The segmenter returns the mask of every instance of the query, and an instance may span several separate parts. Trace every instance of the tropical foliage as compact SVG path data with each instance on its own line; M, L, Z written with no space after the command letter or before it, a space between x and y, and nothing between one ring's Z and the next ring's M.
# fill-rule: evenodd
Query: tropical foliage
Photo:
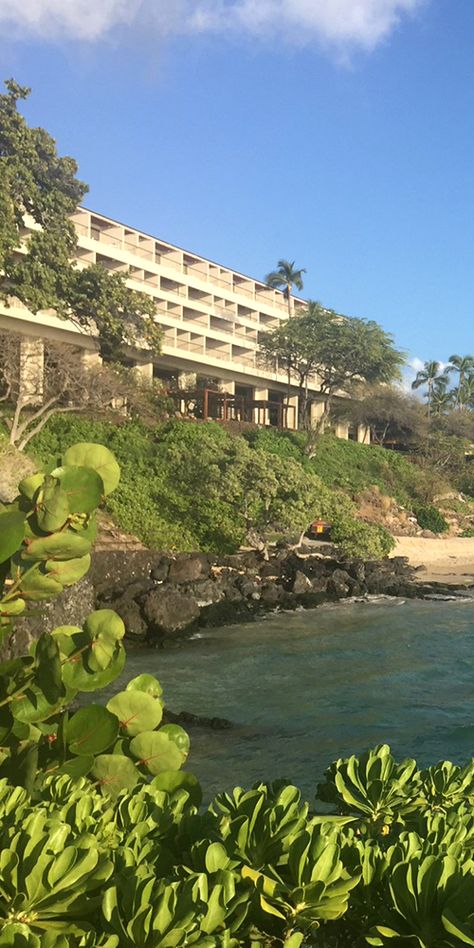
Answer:
M277 264L277 270L271 272L265 278L265 282L272 287L283 290L284 295L287 300L288 306L288 312L291 317L292 311L292 299L291 295L294 286L300 293L303 288L303 275L307 271L303 268L297 269L295 265L295 260L291 262L285 259L280 259Z
M311 428L310 409L315 397L308 387L316 382L320 393L317 401L323 400L323 414L320 427L327 421L335 394L347 392L354 383L363 380L367 383L390 382L397 378L403 361L403 355L395 348L392 337L375 322L357 318L349 318L322 307L319 303L309 302L306 310L274 329L259 334L259 352L261 361L266 365L277 367L286 373L289 386L292 382L298 386L300 422L302 427Z
M82 627L66 625L42 633L26 655L0 661L0 777L34 792L51 773L77 777L89 774L111 795L145 781L148 775L173 773L172 782L186 758L189 745L186 733L177 725L160 726L162 718L161 687L151 676L141 675L110 700L106 707L93 704L71 712L71 704L79 694L89 694L110 684L123 671L125 654L122 643L126 628L118 615L107 608L90 613ZM91 548L96 532L96 508L119 484L120 469L113 455L105 446L83 442L70 446L59 465L22 480L18 500L0 509L0 634L4 647L14 637L16 624L28 616L32 605L57 597L64 589L80 580L89 569Z
M412 384L412 389L425 388L428 408L428 414L441 415L453 408L459 411L474 408L474 357L470 355L461 356L453 353L444 368L439 361L429 361L419 370ZM450 377L457 376L457 384L449 388Z
M3 857L0 872L0 944L40 948L148 948L193 945L209 948L238 948L254 944L262 946L357 948L368 945L414 945L420 948L456 948L474 943L474 865L472 860L474 763L461 767L446 762L420 770L414 760L396 761L385 744L361 756L333 762L318 790L316 812L303 802L297 788L282 781L219 794L208 807L200 809L197 785L164 787L159 775L134 790L124 789L114 801L90 780L63 775L47 777L33 799L27 791L0 780L0 839Z

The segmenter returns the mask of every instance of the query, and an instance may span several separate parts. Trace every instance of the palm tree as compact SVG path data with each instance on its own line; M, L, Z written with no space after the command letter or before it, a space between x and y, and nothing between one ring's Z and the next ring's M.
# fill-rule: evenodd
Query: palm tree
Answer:
M474 407L474 372L464 375L463 382L458 386L461 390L460 395L460 405L464 406Z
M293 286L300 292L303 288L303 282L302 275L307 271L303 268L299 269L295 269L295 261L290 262L284 259L280 259L277 264L278 269L268 274L265 278L265 282L269 285L274 288L282 289L285 297L288 303L288 315L291 316L291 297Z
M447 372L456 372L458 375L458 385L456 391L456 405L461 411L465 402L464 395L464 382L467 376L471 373L474 368L474 357L469 355L465 356L460 356L455 354L450 356Z
M456 397L456 393L452 390L447 390L447 379L445 376L441 376L434 380L431 395L431 413L438 415L442 414L452 407L453 401Z
M431 407L433 392L433 388L436 383L446 386L448 379L446 373L441 372L441 364L436 361L428 361L424 363L423 368L418 371L415 379L412 384L412 389L416 389L426 385L427 387L428 415L431 413Z

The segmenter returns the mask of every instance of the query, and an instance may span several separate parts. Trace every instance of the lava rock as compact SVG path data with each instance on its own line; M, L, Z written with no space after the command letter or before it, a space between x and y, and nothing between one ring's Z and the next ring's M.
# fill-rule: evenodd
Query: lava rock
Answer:
M191 583L209 576L210 566L209 558L203 554L198 553L192 554L180 555L171 561L167 578L170 583Z
M191 594L182 592L171 588L163 588L151 591L146 597L143 610L145 619L147 623L147 630L150 635L166 636L181 632L190 628L195 624L200 614L200 609L195 599Z

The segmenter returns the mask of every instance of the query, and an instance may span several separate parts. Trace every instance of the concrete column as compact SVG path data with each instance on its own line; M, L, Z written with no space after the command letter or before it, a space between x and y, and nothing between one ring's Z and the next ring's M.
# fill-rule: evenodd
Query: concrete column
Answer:
M348 440L349 432L349 424L346 422L338 422L335 427L335 433L337 437L343 439Z
M267 409L263 410L254 409L254 422L266 425L270 424L269 423L269 413ZM268 401L268 389L266 388L255 387L254 392L254 399L259 400Z
M42 340L38 338L20 336L19 339L19 358L18 365L20 390L21 394L28 404L37 404L41 402L44 389L44 346Z
M294 395L289 398L288 402L289 410L287 416L287 424L289 429L298 430L298 421L299 399L298 395ZM285 398L284 404L288 403L286 398Z
M319 402L313 401L310 408L310 420L311 428L317 429L320 424L321 420L324 413L324 402L322 401Z
M357 442L364 444L370 444L370 427L363 425L359 425L357 428Z
M153 361L147 362L136 362L134 366L134 372L135 370L143 382L151 384L153 380Z
M219 386L223 392L226 392L231 395L235 395L235 381L231 380L220 380Z

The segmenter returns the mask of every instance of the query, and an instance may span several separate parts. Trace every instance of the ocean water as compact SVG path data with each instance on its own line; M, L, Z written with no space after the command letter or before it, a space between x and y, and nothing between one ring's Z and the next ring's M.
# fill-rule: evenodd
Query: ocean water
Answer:
M186 768L199 776L207 799L218 791L238 785L248 787L258 780L284 777L299 785L310 798L332 759L359 752L386 741L398 757L413 756L424 766L444 758L461 763L474 755L474 600L442 601L403 601L393 599L327 605L314 610L276 614L254 623L203 631L178 649L129 652L125 675L113 690L143 670L156 675L164 686L166 703L174 711L188 710L200 715L225 717L235 723L231 730L190 729L192 749Z

